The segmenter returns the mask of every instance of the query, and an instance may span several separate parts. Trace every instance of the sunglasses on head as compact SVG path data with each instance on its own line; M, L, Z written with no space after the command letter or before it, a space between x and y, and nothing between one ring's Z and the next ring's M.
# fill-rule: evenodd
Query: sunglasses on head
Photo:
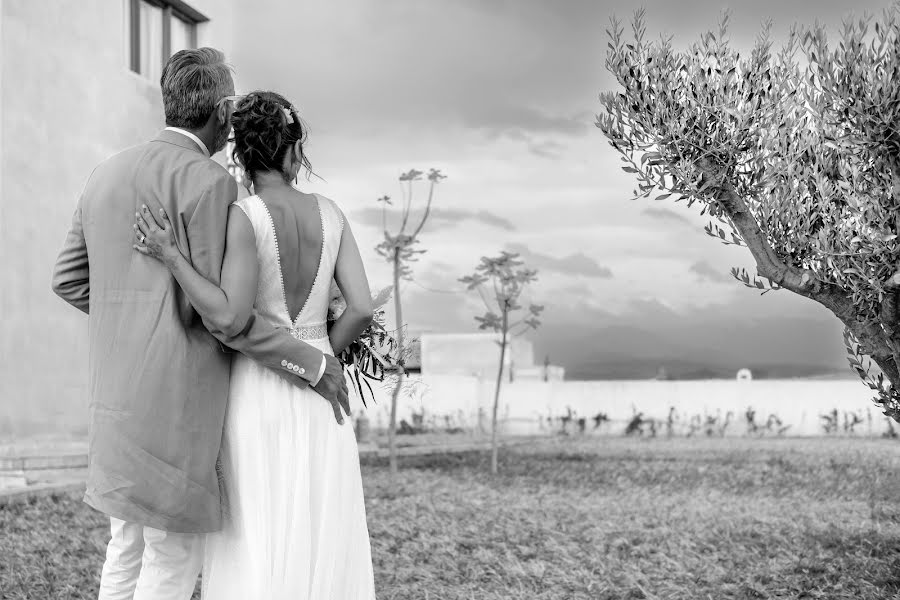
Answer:
M227 102L231 102L235 103L245 97L245 95L232 95L230 96L226 96L220 99L216 104L216 110L222 105Z

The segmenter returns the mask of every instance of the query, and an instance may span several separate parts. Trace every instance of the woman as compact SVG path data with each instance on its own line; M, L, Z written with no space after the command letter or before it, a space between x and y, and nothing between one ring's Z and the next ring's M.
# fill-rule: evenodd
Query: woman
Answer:
M225 520L224 530L208 536L203 576L203 596L212 600L247 599L373 600L373 574L357 447L352 427L312 390L297 388L243 355L235 355L220 459ZM305 132L295 110L282 96L271 92L253 92L237 102L232 118L236 157L253 183L255 195L235 202L229 209L226 249L219 287L200 276L178 250L164 211L159 228L145 206L137 219L137 250L166 264L200 315L227 331L242 331L255 304L258 314L329 354L340 353L366 329L372 318L370 291L360 254L348 223L333 200L296 190L291 184L301 168L311 169L303 150ZM348 306L328 332L326 322L331 279L336 280Z

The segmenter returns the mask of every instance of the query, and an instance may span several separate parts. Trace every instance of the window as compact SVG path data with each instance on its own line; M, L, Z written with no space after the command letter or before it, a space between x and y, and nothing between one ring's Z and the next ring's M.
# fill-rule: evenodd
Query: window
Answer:
M180 0L128 0L130 13L130 66L132 70L154 81L160 78L163 66L170 56L181 49L197 47L197 25L209 19Z

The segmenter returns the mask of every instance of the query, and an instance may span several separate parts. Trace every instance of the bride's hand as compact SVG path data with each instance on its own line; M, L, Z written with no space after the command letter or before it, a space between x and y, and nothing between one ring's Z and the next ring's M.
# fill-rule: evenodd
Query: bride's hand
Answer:
M143 254L157 259L171 267L181 257L181 253L177 246L173 229L167 214L163 208L159 208L159 217L155 220L146 205L142 205L140 213L136 213L136 222L134 226L136 237L134 249ZM157 226L157 219L161 224Z

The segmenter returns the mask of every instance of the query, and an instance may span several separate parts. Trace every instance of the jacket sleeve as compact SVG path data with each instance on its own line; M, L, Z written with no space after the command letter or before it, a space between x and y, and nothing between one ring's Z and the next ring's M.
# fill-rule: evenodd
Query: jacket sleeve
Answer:
M54 266L51 286L53 291L64 300L85 313L89 313L89 304L90 288L88 255L82 225L82 212L83 196L79 200L72 219L72 223L61 251Z
M255 308L241 334L229 336L204 319L204 324L213 336L226 346L245 355L263 365L291 375L296 385L304 387L317 380L324 353L310 345L294 338L286 328L277 328L257 314ZM220 283L225 248L228 206L237 199L237 183L225 173L203 192L186 226L191 263L197 271L215 284ZM300 370L292 370L289 365L296 366Z

